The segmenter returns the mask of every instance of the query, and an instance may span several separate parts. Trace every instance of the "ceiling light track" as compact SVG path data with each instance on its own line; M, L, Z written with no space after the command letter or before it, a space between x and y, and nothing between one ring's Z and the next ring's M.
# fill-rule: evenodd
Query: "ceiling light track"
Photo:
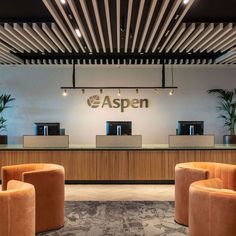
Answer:
M118 91L119 96L121 94L121 90L135 90L137 94L140 89L144 90L153 90L155 91L165 89L163 90L170 89L169 95L173 95L174 91L174 89L176 89L179 87L175 86L174 87L173 69L173 65L171 69L172 74L171 83L172 81L171 86L166 86L165 67L165 60L162 61L162 86L93 86L76 86L75 75L75 60L73 60L72 75L72 86L64 86L60 88L63 90L62 96L67 96L68 92L68 90L80 90L84 93L85 90L99 90L101 94L103 91L104 90L116 90L118 89L119 93Z

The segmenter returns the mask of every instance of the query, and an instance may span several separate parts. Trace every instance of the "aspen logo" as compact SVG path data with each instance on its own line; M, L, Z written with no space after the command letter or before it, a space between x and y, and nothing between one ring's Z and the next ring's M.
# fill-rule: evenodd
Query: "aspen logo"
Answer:
M93 95L87 99L87 104L92 108L99 108L97 107L106 108L104 107L120 109L121 112L123 112L129 107L137 109L138 108L148 108L149 106L149 100L147 99L139 99L133 98L135 99L130 99L126 98L122 99L117 98L113 99L109 96L105 96L104 98L101 98L97 95Z
M98 108L100 104L101 100L100 102L100 99L98 95L94 95L90 97L87 99L87 104L92 108Z

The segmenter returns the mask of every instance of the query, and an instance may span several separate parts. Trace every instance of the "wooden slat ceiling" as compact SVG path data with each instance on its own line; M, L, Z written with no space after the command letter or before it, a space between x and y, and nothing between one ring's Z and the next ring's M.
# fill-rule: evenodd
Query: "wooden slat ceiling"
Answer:
M11 22L1 22L0 27L0 64L71 64L73 59L77 64L160 64L164 59L167 64L236 64L236 24L231 22L190 22L185 20L197 0L190 0L185 5L182 0L63 0L42 0L51 18L50 22Z

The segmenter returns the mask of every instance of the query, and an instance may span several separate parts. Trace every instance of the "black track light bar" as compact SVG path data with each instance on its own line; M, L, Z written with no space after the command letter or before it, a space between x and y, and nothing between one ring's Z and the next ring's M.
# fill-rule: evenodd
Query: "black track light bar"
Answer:
M155 89L153 90L158 89L176 89L179 87L173 86L168 86L164 87L160 86L156 87L138 87L140 86L132 87L80 87L76 86L78 87L61 87L61 89L68 90L79 89L84 90L82 89L87 90L91 89L95 90L98 89L96 90L105 89L103 90L108 89L108 90L111 89Z

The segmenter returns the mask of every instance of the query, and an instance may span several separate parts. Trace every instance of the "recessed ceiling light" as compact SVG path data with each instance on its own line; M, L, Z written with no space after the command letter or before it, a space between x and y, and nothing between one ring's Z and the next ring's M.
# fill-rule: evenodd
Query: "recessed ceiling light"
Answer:
M75 31L79 38L81 38L82 34L81 36L81 33L79 29L75 29Z
M183 0L184 5L185 4L188 4L189 2L189 0Z
M59 1L63 4L66 4L66 0L61 0Z

